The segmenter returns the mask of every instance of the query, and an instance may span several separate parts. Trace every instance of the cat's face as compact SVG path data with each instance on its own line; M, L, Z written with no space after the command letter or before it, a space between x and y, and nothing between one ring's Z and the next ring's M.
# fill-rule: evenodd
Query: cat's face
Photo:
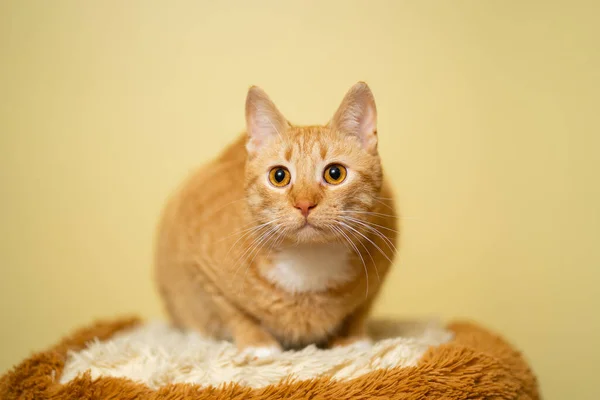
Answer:
M382 183L382 166L376 147L375 112L370 90L363 84L357 84L348 94L330 124L323 126L300 127L289 124L260 89L252 88L249 95L251 109L248 126L250 134L248 145L249 158L246 167L246 192L248 208L257 224L264 225L261 231L269 237L264 238L273 244L280 240L293 240L299 242L325 242L339 239L345 235L352 237L361 234L361 223L376 204ZM260 91L253 94L252 90Z
M362 220L366 212L372 210L380 190L382 181L382 171L379 155L365 152L358 140L338 132L333 132L327 127L290 127L281 138L277 137L247 163L247 200L250 211L259 224L272 222L282 236L295 237L299 241L324 241L340 235L336 228L351 235L352 231L348 226L353 227L357 225L356 219Z

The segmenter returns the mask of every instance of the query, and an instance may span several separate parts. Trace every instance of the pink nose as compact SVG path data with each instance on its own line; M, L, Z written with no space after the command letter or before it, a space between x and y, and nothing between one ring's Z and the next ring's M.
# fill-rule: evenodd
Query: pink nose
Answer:
M307 200L300 200L296 202L295 207L295 208L299 209L304 217L307 217L310 211L311 210L316 207L316 204Z

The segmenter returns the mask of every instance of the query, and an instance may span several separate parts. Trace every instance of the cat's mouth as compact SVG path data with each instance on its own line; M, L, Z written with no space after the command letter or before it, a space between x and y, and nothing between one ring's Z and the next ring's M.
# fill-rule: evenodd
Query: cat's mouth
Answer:
M304 238L308 238L310 237L315 238L315 235L318 236L324 232L324 229L313 223L306 221L297 229L297 234L306 237Z
M308 229L313 229L322 231L323 229L317 225L311 222L307 219L305 219L303 223L299 228L299 230Z
M318 229L317 227L306 220L305 220L303 224L300 226L299 231L309 229Z
M304 243L325 243L331 241L331 231L324 226L321 225L312 221L305 220L297 225L296 228L290 236L296 241Z
M303 225L298 228L295 235L296 239L303 242L308 241L312 241L318 239L321 235L320 229L314 225L306 221Z

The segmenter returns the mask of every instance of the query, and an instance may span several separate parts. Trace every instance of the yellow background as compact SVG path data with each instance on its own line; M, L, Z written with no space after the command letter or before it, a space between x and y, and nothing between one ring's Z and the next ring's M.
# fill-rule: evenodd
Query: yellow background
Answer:
M351 84L363 79L369 83L378 102L381 151L387 171L396 188L405 217L401 255L376 312L401 317L469 317L499 331L524 351L538 374L547 399L600 399L596 377L599 363L600 204L599 181L600 34L598 2L498 1L253 1L219 2L197 1L0 1L0 302L0 370L59 339L65 333L96 318L131 313L158 318L162 313L151 278L151 247L156 218L165 197L191 169L215 155L243 129L243 103L249 84L263 86L290 120L297 123L326 122Z

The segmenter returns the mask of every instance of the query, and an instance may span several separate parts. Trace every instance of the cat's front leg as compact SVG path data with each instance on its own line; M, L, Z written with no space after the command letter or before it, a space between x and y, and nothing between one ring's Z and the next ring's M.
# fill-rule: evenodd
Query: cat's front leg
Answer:
M267 358L282 352L282 348L278 341L266 330L248 316L244 315L240 313L230 320L230 328L235 343L239 351L239 360L245 360L263 358Z
M370 347L372 343L367 331L367 326L366 321L371 307L372 301L370 298L344 320L342 327L336 336L333 337L330 341L330 348L354 345L366 348Z
M343 347L353 345L358 346L362 348L370 348L372 344L372 341L368 334L361 332L355 332L348 335L338 335L332 338L330 342L330 348Z
M239 351L239 361L257 358L265 358L281 352L282 348L278 341L266 329L262 327L258 321L232 303L224 296L217 293L213 293L212 302L218 310L226 327L227 335L232 339Z

